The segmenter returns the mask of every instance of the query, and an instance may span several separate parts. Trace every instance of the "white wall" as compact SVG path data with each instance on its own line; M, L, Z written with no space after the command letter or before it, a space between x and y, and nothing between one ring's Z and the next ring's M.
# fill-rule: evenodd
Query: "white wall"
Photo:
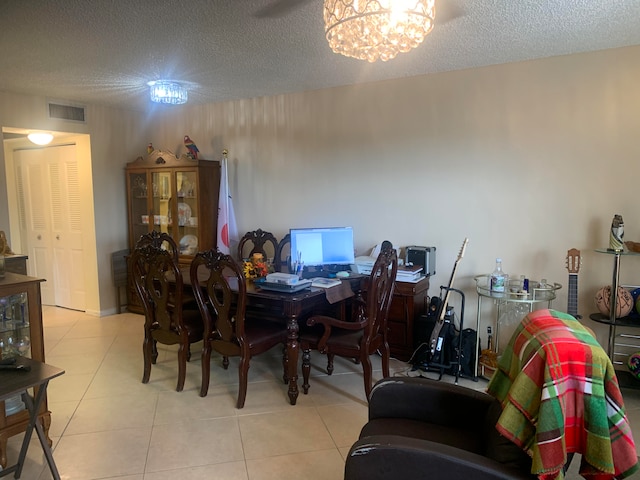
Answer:
M640 46L309 92L199 106L164 108L145 118L128 112L97 108L89 115L99 244L104 256L127 245L123 164L144 153L147 143L182 154L182 136L188 133L197 144L203 158L218 159L223 148L229 148L231 189L241 232L260 227L280 237L292 226L353 225L359 254L387 237L398 247L411 244L437 246L437 271L429 293L437 295L439 286L446 283L463 238L471 238L456 284L467 292L466 324L475 323L476 299L473 276L491 271L496 256L502 256L506 272L563 283L555 307L566 309L567 272L563 263L568 249L580 248L584 259L579 278L581 314L590 314L596 289L611 281L612 259L593 250L607 245L610 223L615 212L624 215L627 239L640 241L640 227L635 210L637 199L635 184L640 172L638 141L640 101ZM623 259L622 280L640 283L640 258ZM110 278L100 274L101 302L111 305ZM0 93L0 121L7 126L4 109ZM602 342L604 330L595 326Z
M437 246L437 273L429 293L438 295L438 287L446 283L464 237L471 239L455 285L467 291L467 325L475 321L476 299L473 276L492 271L495 258L501 255L507 273L563 283L555 307L566 309L567 272L564 261L568 248L581 249L584 261L579 275L580 311L584 316L593 311L593 297L598 287L611 282L612 258L593 251L608 244L608 231L615 212L624 215L627 240L640 240L636 185L640 169L638 141L640 101L640 47L627 48L295 94L168 110L154 131L153 144L176 145L185 133L199 145L203 158L219 158L222 148L229 148L231 186L240 232L260 227L281 237L291 226L353 225L359 254L386 238L399 247L413 244ZM640 258L626 258L622 268L622 280L640 283Z

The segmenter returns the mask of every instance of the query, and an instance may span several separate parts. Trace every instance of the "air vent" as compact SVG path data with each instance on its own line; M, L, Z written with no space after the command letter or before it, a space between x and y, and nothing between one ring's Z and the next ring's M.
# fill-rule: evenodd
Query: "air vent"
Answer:
M59 119L78 122L85 123L85 106L77 106L66 104L62 104L49 102L48 104L49 116L50 118Z

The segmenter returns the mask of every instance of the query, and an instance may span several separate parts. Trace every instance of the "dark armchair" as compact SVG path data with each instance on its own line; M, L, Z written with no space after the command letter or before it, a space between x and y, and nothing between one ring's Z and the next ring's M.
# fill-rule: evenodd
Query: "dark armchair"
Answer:
M498 433L494 426L501 412L500 403L487 394L460 386L423 378L388 378L378 382L373 388L369 401L369 421L362 429L359 440L353 445L346 460L345 471L345 480L416 479L476 480L495 479L533 479L538 478L530 474L531 460L523 451Z

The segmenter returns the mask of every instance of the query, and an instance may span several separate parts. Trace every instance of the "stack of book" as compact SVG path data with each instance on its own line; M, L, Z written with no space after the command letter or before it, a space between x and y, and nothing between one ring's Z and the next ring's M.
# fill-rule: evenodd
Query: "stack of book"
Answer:
M396 281L403 282L417 282L423 275L423 266L398 266L396 277Z

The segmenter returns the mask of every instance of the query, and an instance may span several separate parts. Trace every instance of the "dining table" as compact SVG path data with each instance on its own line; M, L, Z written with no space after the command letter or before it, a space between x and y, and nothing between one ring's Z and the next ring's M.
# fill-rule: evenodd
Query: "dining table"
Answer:
M288 386L288 397L291 405L295 405L299 394L298 383L298 363L300 347L299 342L299 324L315 314L324 314L331 313L343 319L349 319L348 300L358 294L362 290L366 275L352 273L349 277L342 278L340 285L329 288L311 287L292 293L271 290L261 287L259 282L255 282L251 279L246 279L246 315L253 319L280 322L287 331L286 356L286 371L283 375L283 380ZM190 274L189 269L181 270L185 289L191 290Z

